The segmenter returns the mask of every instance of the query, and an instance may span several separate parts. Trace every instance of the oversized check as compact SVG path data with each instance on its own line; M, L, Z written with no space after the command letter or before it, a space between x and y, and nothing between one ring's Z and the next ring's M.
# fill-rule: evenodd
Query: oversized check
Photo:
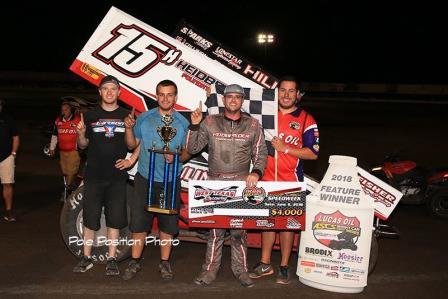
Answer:
M305 227L305 210L306 184L298 182L258 182L257 187L247 189L245 181L202 181L190 180L189 185L189 227L248 229L259 229L300 230Z

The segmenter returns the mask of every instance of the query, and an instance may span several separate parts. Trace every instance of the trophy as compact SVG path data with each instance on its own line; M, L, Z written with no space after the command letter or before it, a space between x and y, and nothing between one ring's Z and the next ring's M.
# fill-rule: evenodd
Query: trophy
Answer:
M148 203L145 207L146 211L167 214L177 214L176 205L177 181L180 151L180 149L178 145L175 152L171 151L169 143L175 136L177 132L176 128L170 126L174 119L171 115L164 115L161 119L165 126L157 127L157 131L162 140L165 144L162 149L155 149L155 142L153 142L152 148L148 149L149 153L149 165L148 188ZM156 155L162 155L165 154L171 154L175 156L171 167L169 163L165 160L164 165L163 188L163 192L159 194L159 199L154 194L154 177L155 159ZM171 182L169 182L170 169L172 167L171 175ZM170 204L168 201L170 198Z
M165 144L163 148L164 151L167 152L169 151L169 145L170 141L174 138L177 133L177 129L173 127L169 126L173 121L174 120L172 116L167 114L167 115L162 116L161 120L165 125L161 127L157 127L157 131L162 140Z

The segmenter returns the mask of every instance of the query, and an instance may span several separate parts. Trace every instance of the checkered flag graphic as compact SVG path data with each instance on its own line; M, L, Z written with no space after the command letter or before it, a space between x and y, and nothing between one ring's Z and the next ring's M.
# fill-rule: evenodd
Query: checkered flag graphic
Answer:
M264 131L265 139L270 142L272 138L277 135L277 97L274 89L250 88L244 88L245 95L245 99L242 106L242 110L250 115L259 121ZM224 106L222 100L225 87L224 85L211 85L211 93L205 103L208 109L207 113L210 115L224 112Z

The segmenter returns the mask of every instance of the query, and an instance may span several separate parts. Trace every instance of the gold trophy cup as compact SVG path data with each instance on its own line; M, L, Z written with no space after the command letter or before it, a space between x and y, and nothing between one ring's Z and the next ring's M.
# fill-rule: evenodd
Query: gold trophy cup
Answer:
M177 133L177 129L169 125L173 122L174 118L170 115L163 115L161 119L164 124L165 125L161 127L157 127L157 131L162 140L165 144L163 148L164 151L167 152L169 151L169 145L170 141L174 138Z

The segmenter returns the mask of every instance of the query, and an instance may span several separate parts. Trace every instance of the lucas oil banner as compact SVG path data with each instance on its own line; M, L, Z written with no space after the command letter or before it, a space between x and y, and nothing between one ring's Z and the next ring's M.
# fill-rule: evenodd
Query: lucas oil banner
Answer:
M305 226L305 184L297 182L259 182L255 188L246 188L245 181L189 181L189 227L253 229L303 230Z
M171 80L178 85L178 98L176 109L180 111L190 111L196 109L200 101L206 101L206 90L212 84L220 85L237 84L247 88L261 86L259 84L209 58L201 53L192 49L178 41L116 8L112 7L83 48L69 69L97 86L105 75L115 75L122 83L120 99L130 105L136 108L138 112L143 112L155 106L155 91L157 83L165 79Z

